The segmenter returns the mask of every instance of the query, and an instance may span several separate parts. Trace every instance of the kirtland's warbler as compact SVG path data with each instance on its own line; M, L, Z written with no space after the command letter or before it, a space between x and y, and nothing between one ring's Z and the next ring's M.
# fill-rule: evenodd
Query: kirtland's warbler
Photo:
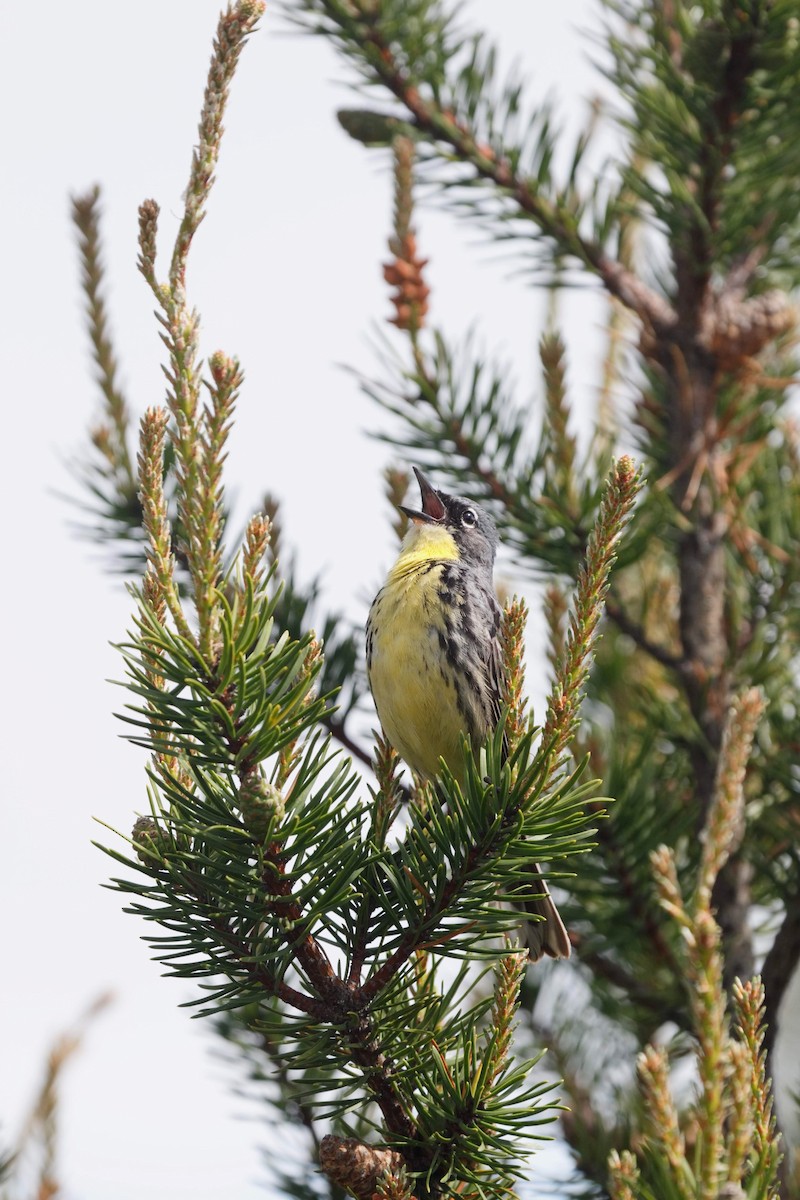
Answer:
M414 467L421 493L421 510L400 506L410 521L400 554L372 605L367 623L366 642L369 684L385 736L413 771L426 780L438 773L442 758L458 781L464 781L460 738L465 734L477 748L500 719L503 668L499 636L501 616L493 585L493 569L498 537L490 514L470 501L435 490L422 473ZM531 865L541 896L527 902L525 908L542 919L528 922L527 939L531 958L570 956L570 940L538 867Z

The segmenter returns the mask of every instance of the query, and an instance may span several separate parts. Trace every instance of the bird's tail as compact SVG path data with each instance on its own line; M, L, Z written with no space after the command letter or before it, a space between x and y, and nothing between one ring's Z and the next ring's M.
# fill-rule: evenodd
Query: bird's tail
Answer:
M568 933L538 866L534 865L532 870L535 874L535 887L541 894L525 901L523 907L534 919L526 922L525 937L531 961L536 962L545 954L554 958L568 958L571 952L571 945Z

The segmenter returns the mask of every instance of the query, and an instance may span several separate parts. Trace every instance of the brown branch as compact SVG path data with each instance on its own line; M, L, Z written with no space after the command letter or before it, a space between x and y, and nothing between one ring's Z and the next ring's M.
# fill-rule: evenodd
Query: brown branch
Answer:
M407 1139L413 1137L415 1131L403 1098L392 1078L391 1065L383 1054L375 1037L373 1024L365 1011L368 1002L363 989L354 986L336 975L315 939L305 932L296 947L297 960L323 998L315 999L279 980L265 967L249 964L251 954L223 921L212 921L215 930L245 972L266 991L288 1005L308 1014L320 1023L343 1027L343 1035L353 1060L364 1069L365 1082L380 1108L389 1131ZM281 915L290 923L298 919L299 905L291 898L291 884L283 877L285 911ZM291 942L293 932L289 929L286 935Z
M353 740L347 732L343 721L336 718L334 714L328 712L322 717L322 722L334 738L354 757L367 766L372 767L372 756L363 746Z
M786 906L783 922L765 959L761 973L770 1017L766 1029L764 1045L769 1056L773 1053L778 1027L778 1015L781 1002L800 958L800 899L795 895L784 898Z
M274 996L289 1006L303 1012L319 1021L331 1020L330 1007L323 1002L301 992L282 981L278 981L274 974L266 968L252 963L252 950L244 944L231 930L228 922L218 918L211 918L209 922L218 937L234 957L238 967L270 995ZM198 899L203 899L202 895L193 892Z
M293 894L291 879L286 875L281 843L275 841L267 849L262 880L266 899L286 942L293 950L299 964L312 986L321 998L336 1009L336 1018L341 1018L351 1005L352 989L336 974L330 961L318 942L309 931L301 906ZM332 1019L329 1011L325 1019Z
M739 114L747 99L747 80L753 69L756 32L752 30L732 38L718 93L698 148L696 198L703 217L691 220L684 238L672 241L679 323L660 347L651 344L646 353L664 372L666 388L665 408L672 470L668 472L675 507L685 512L691 527L681 536L678 548L680 591L679 629L685 665L681 675L690 710L706 738L692 748L698 830L702 828L713 797L717 767L731 691L726 606L729 584L725 555L728 521L712 482L722 438L718 416L720 360L712 347L725 313L711 287L715 231L718 226L725 174L733 153ZM726 983L729 987L734 975L750 976L753 966L752 939L747 920L751 899L749 865L734 855L720 872L713 898L724 935Z
M384 1117L388 1130L405 1138L413 1137L414 1127L407 1113L404 1099L391 1078L391 1067L375 1038L373 1024L366 1012L368 1001L364 989L338 975L319 943L310 932L301 907L293 893L291 879L286 875L280 843L276 842L267 848L263 880L267 902L275 917L287 943L293 949L297 963L321 999L317 1000L293 989L283 982L277 983L270 973L260 966L250 973L273 994L300 1010L308 1013L321 1023L343 1027L343 1035L353 1060L365 1070L365 1081ZM242 947L239 958L246 964L247 958Z
M630 637L632 641L652 659L670 670L681 671L684 665L684 660L650 640L642 627L627 614L620 604L607 597L605 608L607 616L616 624L620 631Z
M371 1019L363 1011L355 1024L350 1024L347 1033L347 1037L353 1060L364 1069L366 1084L379 1107L390 1132L408 1141L414 1138L416 1130L408 1111L405 1099L398 1090L392 1077L392 1064L381 1051ZM363 1007L365 988L354 990L359 1005ZM413 1157L409 1149L409 1158Z
M266 848L262 881L266 902L286 943L293 949L299 965L320 998L335 1009L333 1015L328 1009L320 1019L338 1021L352 1009L352 988L336 974L329 959L318 942L309 931L302 908L293 893L291 880L286 875L281 842L275 841ZM221 738L229 750L232 762L241 762L237 772L243 793L259 769L240 757L246 741L240 733L242 718L234 719L236 702L232 686L219 695L212 677L207 682L210 693L216 693L230 715L235 730L232 735L227 723L217 717L217 723ZM307 1006L316 1002L298 991L290 1002L308 1013L312 1010L297 1003L299 997Z

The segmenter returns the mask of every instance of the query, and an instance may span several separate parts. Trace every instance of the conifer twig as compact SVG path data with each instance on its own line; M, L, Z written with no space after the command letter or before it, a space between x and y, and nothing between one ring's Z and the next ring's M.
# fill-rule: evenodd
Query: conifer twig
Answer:
M624 456L618 460L611 474L595 525L588 542L585 562L579 573L575 601L575 609L570 622L565 648L553 686L547 701L546 714L542 735L542 744L550 748L552 773L556 771L563 755L577 728L580 698L589 668L593 642L600 619L611 567L614 560L616 543L630 513L641 482L631 458Z
M647 1112L647 1125L650 1135L656 1142L659 1152L663 1154L671 1169L674 1182L682 1200L695 1200L694 1191L686 1157L685 1139L680 1129L678 1114L670 1091L668 1058L664 1050L650 1045L639 1056L637 1062L637 1072Z
M140 425L139 484L144 527L149 539L148 552L148 568L145 587L155 614L160 615L164 609L168 610L182 636L190 640L192 636L185 616L175 580L175 561L172 549L172 531L163 487L165 446L169 416L165 409L151 408L145 412Z
M677 314L669 302L650 288L622 262L611 257L603 247L582 235L570 207L545 194L536 181L520 175L507 157L479 139L462 116L445 109L431 96L423 97L409 70L398 61L393 42L380 26L379 12L374 11L360 33L361 50L372 73L407 109L417 130L447 147L448 154L470 167L476 179L492 181L500 194L511 197L522 213L531 218L544 234L555 242L561 252L572 255L598 276L608 292L637 314L647 325L659 330L672 330L677 322ZM343 0L319 0L327 16L342 30L343 37L352 36L354 9L358 14L358 7Z
M205 205L214 182L223 129L223 118L229 95L229 91L242 49L266 7L265 0L239 0L230 5L219 19L198 131L198 143L193 152L189 183L186 190L184 211L173 251L169 275L170 289L176 299L184 289L187 258L193 237L205 215Z
M750 981L735 981L733 996L739 1036L747 1049L750 1066L750 1094L753 1117L753 1144L756 1157L756 1168L761 1181L770 1188L769 1195L778 1196L774 1184L780 1161L780 1136L777 1132L770 1086L766 1071L766 1057L763 1048L764 1037L765 991L761 979L757 977Z
M219 513L221 497L217 494L217 479L230 409L241 381L238 365L218 354L211 361L213 407L198 417L200 389L199 314L188 306L185 289L186 261L193 237L204 216L220 148L223 118L231 80L244 44L265 8L263 0L240 0L220 16L199 125L198 144L193 154L183 216L175 242L167 281L159 284L155 272L158 205L151 199L140 205L139 266L162 310L163 338L169 354L167 402L172 416L180 535L192 583L203 652L209 657L219 614L215 591L219 578Z
M545 394L545 411L543 432L548 450L547 457L548 464L555 475L556 487L564 508L571 516L573 525L577 522L575 466L577 457L577 442L569 427L570 411L566 389L566 346L558 333L550 332L542 337L539 347L539 355L543 371Z
M384 265L384 279L394 290L392 299L396 314L390 320L397 328L407 331L414 346L427 314L429 290L422 272L429 260L420 258L417 252L416 233L411 223L413 210L413 179L414 145L408 137L396 137L393 143L395 184L394 230L389 242L389 248L393 255L393 262Z
M377 1188L370 1200L375 1200L376 1196L380 1200L416 1200L413 1188L404 1169L398 1171L388 1170L378 1179Z
M250 519L247 526L242 557L242 580L250 582L253 591L258 592L264 584L265 578L264 561L270 545L272 524L264 513L256 513Z
M71 199L73 220L79 234L79 247L88 320L88 328L97 370L97 381L104 400L109 424L100 426L93 434L94 443L104 452L115 475L120 491L129 496L135 494L136 486L129 446L130 420L127 403L117 381L118 366L108 329L108 319L104 295L104 269L100 249L99 211L100 189L96 186L85 195Z
M746 1169L754 1132L754 1118L751 1108L751 1086L753 1058L750 1047L743 1041L731 1041L729 1048L730 1078L730 1113L728 1124L726 1151L728 1165L727 1172L729 1181L739 1181Z
M619 1152L613 1149L609 1158L609 1187L611 1200L637 1200L640 1174L635 1157L630 1151L626 1150Z
M737 696L732 703L724 731L718 762L716 784L702 834L703 851L695 903L700 910L709 906L714 885L724 865L738 848L744 834L744 780L757 724L764 710L764 698L758 689L752 688Z
M649 1046L640 1058L640 1076L645 1102L645 1127L651 1154L662 1161L676 1192L685 1200L719 1200L720 1195L738 1195L746 1182L759 1187L751 1194L772 1197L780 1158L765 1066L762 1021L764 994L760 979L743 985L737 979L733 989L740 1039L733 1042L727 1023L720 928L711 911L711 898L716 879L740 841L743 830L743 780L755 730L764 705L758 689L749 689L736 698L728 716L715 790L702 835L702 851L696 887L689 902L685 903L679 883L674 851L663 845L650 856L661 905L680 929L680 956L686 981L693 1028L698 1043L697 1066L700 1086L691 1111L695 1145L690 1159L669 1084L667 1055ZM620 1159L609 1160L613 1197L639 1196L638 1178L629 1171L627 1179L620 1177Z
M512 952L498 962L495 969L494 1003L492 1010L488 1050L489 1062L486 1077L489 1087L502 1072L508 1062L514 1026L514 1019L519 1005L520 991L527 967L528 959L527 950Z
M212 355L209 364L212 380L207 384L212 403L203 410L199 442L200 468L197 491L198 517L198 552L195 582L195 601L200 622L199 639L200 651L208 662L213 661L219 616L219 607L214 597L222 572L221 540L224 516L222 470L225 459L224 451L234 407L244 377L238 362L219 351Z
M525 695L524 636L528 615L527 605L523 598L513 597L503 608L500 636L503 648L505 694L502 701L508 708L505 729L510 753L514 750L525 730L528 722L526 711L528 702Z

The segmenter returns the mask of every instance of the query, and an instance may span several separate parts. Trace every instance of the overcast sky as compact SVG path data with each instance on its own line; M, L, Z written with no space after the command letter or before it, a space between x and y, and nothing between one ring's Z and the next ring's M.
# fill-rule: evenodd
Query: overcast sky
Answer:
M194 994L186 984L161 979L140 938L143 929L101 885L113 867L89 842L105 837L93 817L127 832L144 805L144 755L119 739L119 656L110 644L123 638L132 605L122 586L103 572L99 554L71 537L63 494L76 492L64 462L78 451L97 408L82 317L74 241L68 220L68 195L99 181L103 188L110 310L127 393L135 412L164 400L160 344L151 296L136 270L137 205L152 195L163 207L162 254L166 255L185 187L217 14L218 0L138 0L137 4L45 0L35 5L2 5L6 125L2 322L5 391L0 482L5 532L5 731L0 890L4 955L0 1135L12 1138L40 1079L48 1046L101 991L114 991L114 1005L96 1022L63 1081L61 1178L75 1200L205 1200L262 1196L261 1129L241 1118L257 1114L232 1094L232 1074L211 1056L212 1038L177 1005ZM189 296L203 313L203 352L223 349L240 357L247 375L231 446L228 482L245 517L267 488L281 498L286 539L296 548L302 577L324 570L329 601L362 620L391 555L392 537L379 474L389 451L370 436L387 422L341 365L374 370L368 334L391 311L381 273L390 221L391 185L383 156L368 153L341 133L333 111L351 102L345 73L326 43L292 33L271 7L242 59L227 117L218 183L190 259ZM510 274L509 260L469 228L430 210L417 216L421 253L431 256L432 318L458 339L477 323L489 350L507 358L524 396L535 395L544 300ZM473 0L464 19L485 28L506 55L524 62L533 98L557 90L574 125L598 83L587 62L590 0ZM596 391L600 310L588 294L575 294L567 307L573 397L588 405ZM303 430L302 460L287 451L287 436Z

